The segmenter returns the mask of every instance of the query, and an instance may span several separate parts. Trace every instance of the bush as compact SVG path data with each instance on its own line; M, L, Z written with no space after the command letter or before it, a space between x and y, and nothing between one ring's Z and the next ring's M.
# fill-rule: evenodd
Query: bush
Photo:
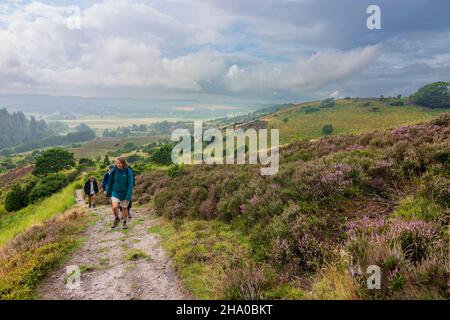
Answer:
M307 106L301 109L306 113L304 114L307 114L320 111L320 109L316 107L311 106Z
M173 178L179 175L183 172L184 168L184 166L182 165L174 164L172 165L171 165L168 171L168 176L172 178Z
M65 175L56 173L55 174L51 174L41 179L32 189L29 195L29 202L35 202L40 199L47 197L62 189L62 188L68 184L68 179Z
M171 155L172 151L172 145L170 144L164 144L158 148L153 151L150 157L151 161L156 162L154 163L168 165L172 163Z
M327 124L322 127L322 133L326 135L331 135L333 132L333 126L331 124Z
M240 262L239 265L233 268L227 274L226 286L224 289L224 293L225 299L238 300L259 300L264 299L265 291L271 287L271 279L267 275L268 272L262 267L253 263L247 262Z
M334 98L330 98L326 99L322 101L321 100L320 107L323 108L330 108L335 106L336 105L336 101L335 103Z
M8 192L5 198L5 209L9 212L11 212L19 210L24 207L27 206L28 202L28 196L26 190L22 187L18 185L15 185L12 189L12 190Z
M78 165L81 167L95 167L95 162L93 160L86 158L81 158L80 160L79 158Z
M372 107L370 110L370 112L380 112L381 111L379 107Z
M404 106L404 102L401 100L396 100L391 102L388 104L391 106Z

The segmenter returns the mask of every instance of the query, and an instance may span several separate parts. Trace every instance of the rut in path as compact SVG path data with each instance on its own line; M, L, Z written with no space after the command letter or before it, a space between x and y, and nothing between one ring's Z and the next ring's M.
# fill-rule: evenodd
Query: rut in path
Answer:
M183 289L177 274L173 270L171 260L167 257L159 242L158 236L147 232L154 222L150 212L146 209L139 208L132 211L133 217L129 222L129 229L124 231L120 224L115 230L111 229L113 217L109 206L100 206L92 211L97 217L95 224L89 227L85 234L86 241L81 248L74 252L70 259L59 269L45 279L37 291L37 296L42 299L84 299L88 300L107 299L121 300L136 299L169 299L167 300L191 298ZM65 283L67 278L65 266L76 265L82 270L81 279L80 289L68 289ZM77 204L85 206L81 189L77 191Z

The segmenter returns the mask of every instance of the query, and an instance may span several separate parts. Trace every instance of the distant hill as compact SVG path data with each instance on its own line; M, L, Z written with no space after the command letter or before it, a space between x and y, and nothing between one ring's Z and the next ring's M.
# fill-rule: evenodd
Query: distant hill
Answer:
M14 111L22 111L28 114L33 114L41 116L51 120L73 120L80 116L94 116L99 117L124 116L128 118L137 117L189 118L214 118L235 115L246 114L260 108L268 107L266 104L256 102L228 101L166 100L123 98L88 97L66 96L24 95L12 95L0 94L0 106Z
M342 99L336 100L335 106L326 108L320 108L320 101L302 103L293 106L263 117L259 120L268 121L268 128L276 128L280 129L280 139L283 144L302 139L316 139L325 136L322 130L325 125L332 125L333 130L331 135L349 134L359 134L375 130L392 128L404 125L408 125L431 120L441 113L450 111L450 109L432 109L413 105L395 106L389 105L389 101L376 98L354 98L352 99Z

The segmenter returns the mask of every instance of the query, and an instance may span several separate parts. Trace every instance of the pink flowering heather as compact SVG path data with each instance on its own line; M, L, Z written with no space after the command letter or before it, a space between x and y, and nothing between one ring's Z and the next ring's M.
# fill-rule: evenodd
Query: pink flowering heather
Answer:
M365 147L359 144L353 144L355 145L351 145L346 148L345 151L355 151L364 149Z

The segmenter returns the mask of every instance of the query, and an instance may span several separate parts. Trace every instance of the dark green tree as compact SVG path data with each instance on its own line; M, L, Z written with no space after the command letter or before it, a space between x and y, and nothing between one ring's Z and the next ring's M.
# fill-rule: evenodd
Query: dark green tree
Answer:
M425 86L421 88L414 94L412 98L415 103L426 107L435 108L450 108L450 82L435 82Z
M74 154L65 150L61 148L53 148L45 151L39 156L36 159L35 164L35 168L32 175L39 176L44 176L52 173L56 173L60 171L72 168L75 164Z

